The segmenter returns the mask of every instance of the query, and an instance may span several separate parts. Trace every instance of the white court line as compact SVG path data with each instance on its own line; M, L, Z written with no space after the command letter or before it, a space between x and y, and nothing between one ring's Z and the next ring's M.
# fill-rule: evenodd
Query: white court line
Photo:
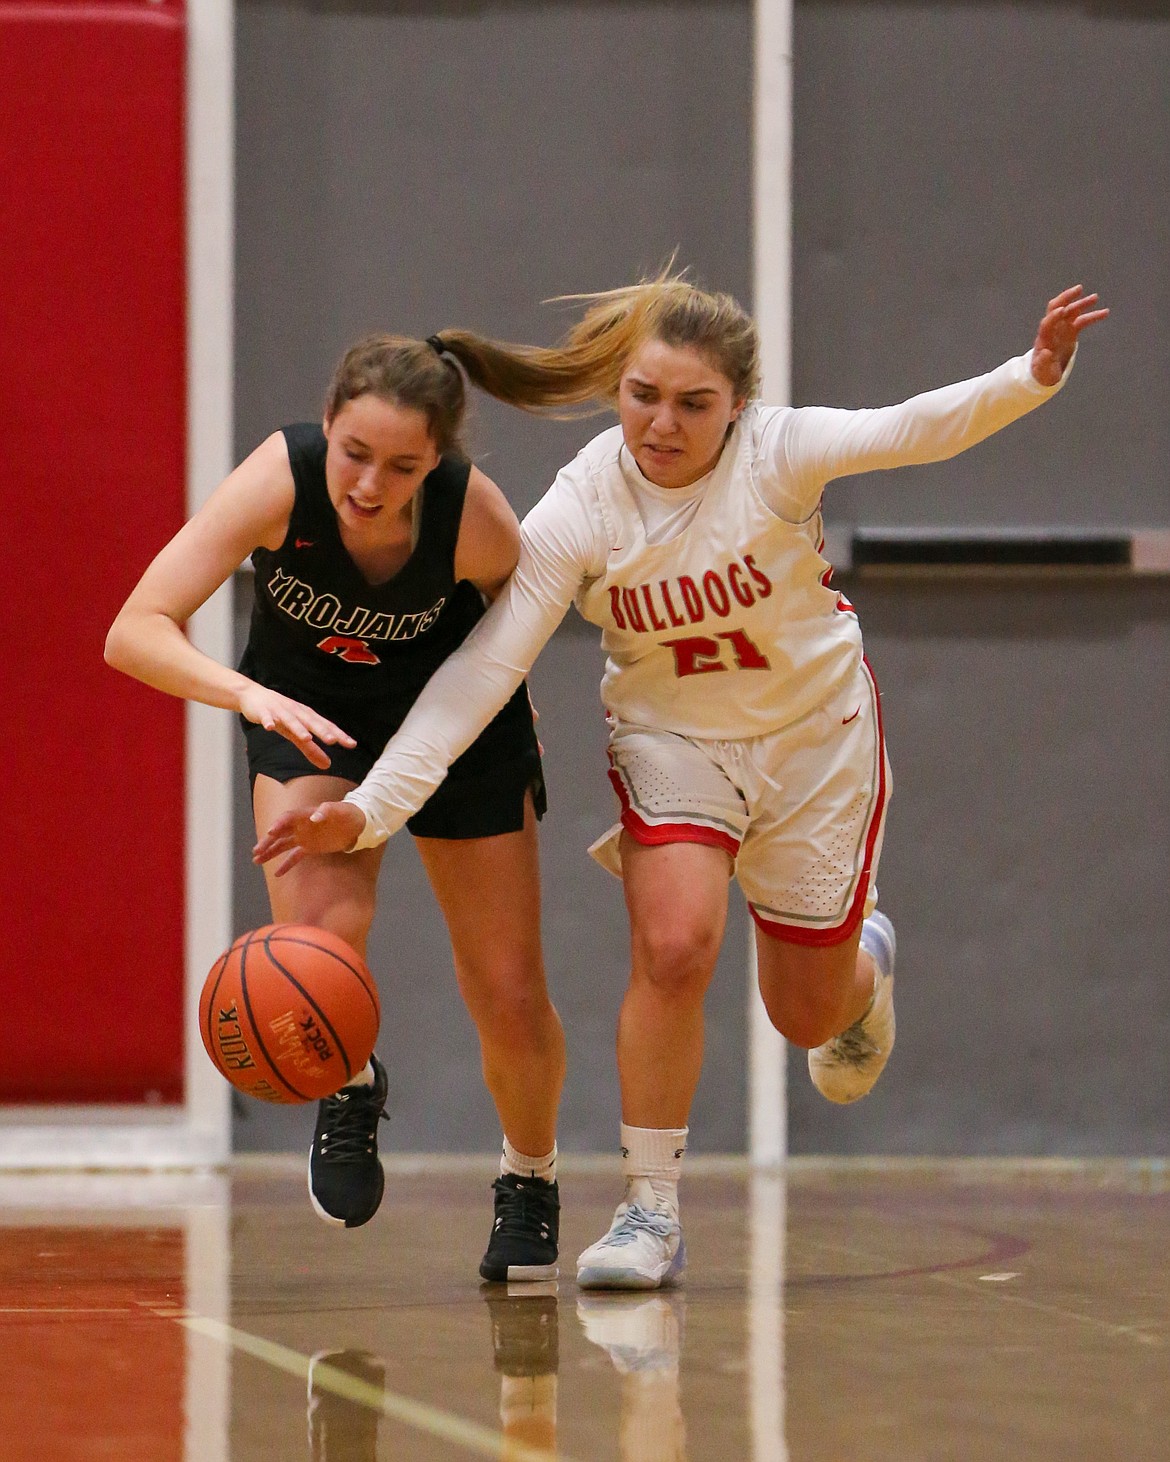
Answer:
M313 1384L417 1430L502 1462L573 1462L564 1453L526 1445L507 1437L502 1433L353 1377L339 1368L318 1362L312 1369ZM210 1338L303 1380L308 1381L311 1359L287 1347L203 1316L186 1316L175 1321L194 1333Z
M997 1286L993 1289L983 1287L976 1289L980 1276L965 1280L951 1273L932 1273L921 1276L959 1289L964 1292L992 1296L999 1301L1019 1305L1045 1314L1091 1326L1116 1337L1130 1338L1149 1345L1162 1345L1162 1336L1151 1333L1152 1325L1123 1325L1103 1320L1098 1317L1045 1302L1031 1299L1014 1291ZM852 1246L828 1243L822 1240L807 1245L810 1249L846 1255L876 1266L885 1262L882 1256ZM881 1278L879 1273L864 1278Z
M1131 1338L1147 1345L1163 1345L1162 1337L1150 1332L1150 1326L1132 1325L1122 1325L1102 1320L1097 1317L1041 1301L1033 1300L1014 1291L997 1287L994 1291L983 1290L1000 1301L1015 1304L1049 1315L1090 1325L1118 1338ZM970 1285L949 1274L935 1274L927 1277L967 1290Z

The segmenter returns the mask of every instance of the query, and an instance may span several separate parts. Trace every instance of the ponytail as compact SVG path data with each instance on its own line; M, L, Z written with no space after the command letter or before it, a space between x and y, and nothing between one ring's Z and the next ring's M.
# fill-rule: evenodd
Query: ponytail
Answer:
M732 296L702 291L668 267L657 276L626 287L599 293L560 297L586 303L586 311L557 346L549 348L495 341L468 331L446 328L429 341L456 359L474 385L502 402L541 414L577 417L616 403L620 379L633 355L647 340L658 339L669 345L696 348L730 380L736 400L747 399L759 389L759 342L755 324Z

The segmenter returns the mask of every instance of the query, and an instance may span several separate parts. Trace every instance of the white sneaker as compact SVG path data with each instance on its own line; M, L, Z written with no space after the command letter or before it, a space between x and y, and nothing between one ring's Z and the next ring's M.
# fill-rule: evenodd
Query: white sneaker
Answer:
M861 946L874 959L877 969L873 1001L865 1015L836 1037L808 1052L808 1065L811 1078L818 1091L830 1101L843 1104L853 1102L868 1094L878 1079L893 1049L895 1038L895 1016L893 1003L894 969L896 942L893 925L885 915L875 910L863 923Z
M578 1258L577 1282L582 1288L649 1290L676 1283L685 1269L686 1257L680 1223L670 1212L651 1211L636 1203L623 1203L617 1207L610 1230L602 1239L585 1250Z

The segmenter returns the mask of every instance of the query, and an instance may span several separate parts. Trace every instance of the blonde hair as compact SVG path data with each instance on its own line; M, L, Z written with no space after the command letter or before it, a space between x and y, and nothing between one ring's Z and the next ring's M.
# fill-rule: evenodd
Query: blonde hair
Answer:
M469 331L446 329L430 339L457 360L474 385L495 398L526 410L553 415L582 415L563 408L614 405L623 371L642 344L653 339L672 346L695 348L730 381L735 401L747 400L759 390L759 335L752 319L731 295L702 291L669 265L657 275L636 284L604 292L560 297L586 304L585 312L557 346L547 348L492 340Z

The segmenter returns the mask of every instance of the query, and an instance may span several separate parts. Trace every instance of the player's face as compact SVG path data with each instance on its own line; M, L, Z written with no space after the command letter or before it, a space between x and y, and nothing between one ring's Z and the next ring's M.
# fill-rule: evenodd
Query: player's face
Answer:
M740 413L744 402L735 400L731 381L696 348L671 346L659 340L649 340L633 355L619 383L619 411L625 442L644 476L661 488L680 488L692 484L713 468L721 452L730 425Z
M424 412L367 394L348 400L324 426L327 439L326 478L329 496L342 524L375 538L397 530L424 478L438 465L439 459Z

